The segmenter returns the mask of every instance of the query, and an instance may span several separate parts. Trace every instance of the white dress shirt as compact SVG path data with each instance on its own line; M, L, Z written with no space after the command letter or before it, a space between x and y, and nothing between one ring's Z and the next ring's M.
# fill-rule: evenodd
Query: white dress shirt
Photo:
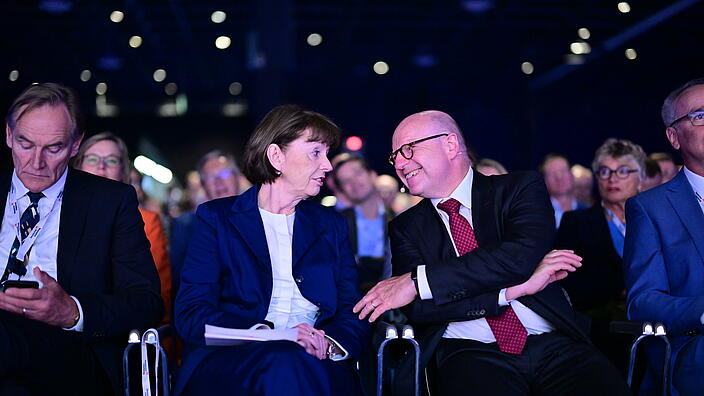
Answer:
M274 324L275 328L291 328L301 323L306 323L313 327L319 314L319 308L304 297L301 293L293 277L292 270L292 242L295 213L290 215L271 213L259 207L263 223L272 267L273 285L269 308L265 319ZM349 357L347 351L333 339L326 335L326 339L338 348L338 353L333 354L330 359L334 361L343 360Z
M695 194L693 198L697 200L700 206L704 214L704 177L697 174L688 169L686 166L683 167L685 175ZM704 313L701 314L700 321L704 325Z
M449 323L443 337L448 338L470 339L486 343L497 342L485 318L480 318L473 320ZM455 199L461 203L460 213L473 227L473 222L471 214L471 195L473 179L473 170L470 168L466 176L454 191L448 197L440 199L431 199L433 206L441 218L450 236L452 236L449 223L449 216L445 211L438 209L437 205L451 198ZM517 300L506 301L505 294L506 288L499 291L498 302L500 306L511 305L517 316L530 335L540 334L552 331L554 327L547 321ZM425 271L425 265L420 265L417 270L418 284L421 299L432 299L432 292ZM457 250L454 240L450 238L457 255Z
M45 272L54 279L58 281L57 262L57 255L61 207L61 201L59 201L54 211L44 225L27 255L28 259L26 260L27 272L22 280L38 281L41 288L43 283L34 277L33 271L35 267ZM6 199L4 214L0 231L0 275L4 273L9 256L10 250L17 235L14 224L17 220L16 215L10 206L10 193ZM57 182L42 192L44 196L38 202L38 208L41 219L49 215L55 202L64 188L68 170L65 170ZM20 216L30 204L30 200L27 194L28 190L13 170L12 184L15 188L15 194ZM77 304L80 315L78 323L74 327L65 330L82 331L84 319L81 305L77 298L71 296ZM17 274L10 274L8 279L13 280L21 279Z

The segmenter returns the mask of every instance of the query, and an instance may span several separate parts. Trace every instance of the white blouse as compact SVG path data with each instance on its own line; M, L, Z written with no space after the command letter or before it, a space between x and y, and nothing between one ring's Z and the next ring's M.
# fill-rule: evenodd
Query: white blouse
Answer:
M295 213L290 215L272 213L260 208L259 209L263 222L272 267L273 285L271 299L266 319L274 324L276 328L290 328L301 323L306 323L312 326L315 324L319 309L302 295L292 275L292 241Z

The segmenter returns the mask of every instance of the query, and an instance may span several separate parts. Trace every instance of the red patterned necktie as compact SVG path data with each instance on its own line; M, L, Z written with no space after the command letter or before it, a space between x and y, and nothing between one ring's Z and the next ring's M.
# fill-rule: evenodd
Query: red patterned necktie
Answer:
M497 316L489 317L485 317L495 337L500 350L503 352L513 354L521 354L527 338L527 332L510 305L502 313ZM448 200L437 205L439 209L444 210L449 216L449 223L452 236L459 255L461 256L475 249L478 245L473 229L466 218L459 213L460 206L460 202L453 198Z

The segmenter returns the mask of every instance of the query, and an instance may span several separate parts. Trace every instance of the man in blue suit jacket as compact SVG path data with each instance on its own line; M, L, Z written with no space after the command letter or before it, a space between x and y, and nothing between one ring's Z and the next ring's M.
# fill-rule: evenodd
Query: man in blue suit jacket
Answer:
M704 384L704 338L701 334L704 328L704 199L704 93L704 78L689 82L671 93L664 102L662 113L668 139L675 149L680 150L685 166L674 179L667 183L631 198L626 205L627 228L624 256L625 281L628 292L628 312L631 319L663 322L670 336L672 351L670 366L672 382L670 391L674 395L701 394ZM661 370L663 356L660 343L653 343L648 349L652 369Z

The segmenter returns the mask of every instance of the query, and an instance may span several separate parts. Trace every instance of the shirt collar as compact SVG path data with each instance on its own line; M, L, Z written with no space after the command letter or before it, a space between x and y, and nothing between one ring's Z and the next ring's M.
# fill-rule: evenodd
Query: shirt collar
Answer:
M431 199L431 202L435 208L440 203L445 201L451 198L455 199L461 203L461 205L471 210L471 196L473 180L473 169L470 167L466 175L461 182L449 196L444 198L439 198Z
M51 186L42 192L51 204L56 200L60 193L64 188L67 176L68 168L67 167L60 178ZM29 190L22 182L17 175L15 170L13 170L12 178L12 182L16 189L16 193L15 197L18 199L26 195Z
M692 187L694 191L700 194L704 194L704 177L701 176L695 173L690 170L685 166L683 166L684 172L687 179Z

